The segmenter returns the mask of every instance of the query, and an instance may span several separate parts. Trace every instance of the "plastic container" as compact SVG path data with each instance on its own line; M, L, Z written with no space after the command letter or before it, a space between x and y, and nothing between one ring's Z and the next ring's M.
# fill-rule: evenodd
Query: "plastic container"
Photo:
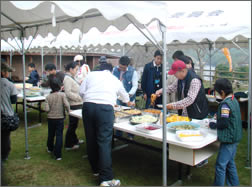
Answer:
M177 138L181 141L186 142L195 142L202 141L203 139L206 135L207 134L203 134L200 130L180 130L182 131L177 131L176 134Z
M144 123L144 124L135 125L137 131L140 131L148 134L152 134L158 132L161 128L160 126L153 124L148 123Z

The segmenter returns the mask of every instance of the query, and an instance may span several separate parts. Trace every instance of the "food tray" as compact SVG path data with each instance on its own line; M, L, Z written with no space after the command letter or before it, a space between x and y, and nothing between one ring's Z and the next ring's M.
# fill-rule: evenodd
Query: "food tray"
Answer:
M129 121L129 120L131 116L132 115L129 115L119 111L115 112L115 118L114 122L117 123L128 121ZM118 116L116 116L116 113L123 115L122 117Z
M141 115L142 114L142 111L137 109L124 109L124 110L122 110L121 112L124 112L125 113L133 116ZM128 113L129 111L133 111L136 112L136 113ZM138 112L138 113L137 113Z
M154 124L148 123L142 123L144 124L139 124L135 126L137 131L139 131L149 134L153 134L157 132L161 129L161 127ZM149 130L145 128L150 128ZM153 127L153 131L152 129Z
M142 111L144 112L142 113L147 114L160 115L161 111L161 110L154 109L150 108L149 108Z
M159 118L157 116L149 114L145 115L133 116L131 116L130 120L129 120L132 125L144 124L145 123L154 124L158 122ZM151 116L156 118L156 121L150 122L139 122L139 123L132 121L133 118L138 117L144 117L145 116Z
M181 121L177 122L172 122L167 124L167 129L174 132L179 131L181 130L177 130L173 127L178 126L189 125L194 127L194 129L189 129L192 130L198 130L200 127L200 125L196 123L190 122Z
M182 131L177 131L176 134L176 136L180 141L185 142L196 142L204 140L202 139L207 135L205 134L199 130L180 130Z

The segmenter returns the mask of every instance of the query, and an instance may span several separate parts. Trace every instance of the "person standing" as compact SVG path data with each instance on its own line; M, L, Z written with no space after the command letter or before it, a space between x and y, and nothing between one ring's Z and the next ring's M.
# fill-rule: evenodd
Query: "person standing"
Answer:
M29 65L28 63L28 72L30 73L29 77L26 77L26 82L32 84L34 86L38 86L39 79L39 75L36 69L35 70L35 65L34 63L30 63Z
M128 65L130 64L130 60L128 56L122 56L119 60L119 66L115 67L114 68L112 74L116 77L122 82L125 89L129 95L130 99L131 102L135 102L136 95L136 91L138 86L138 78L137 73L133 67ZM122 131L116 130L115 133L115 135L120 137L123 135ZM126 105L126 104L121 101L122 100L117 99L117 105L127 106ZM132 134L128 133L128 138L132 140L134 136Z
M75 79L78 69L78 62L72 62L68 64L67 64L65 68L66 72L65 77L63 82L64 88L65 93L70 104L70 109L73 110L81 109L82 107L83 101L79 94L80 86L79 82ZM79 144L84 143L84 141L77 138L76 131L78 124L79 119L70 115L69 116L69 123L68 128L65 139L65 149L68 150L72 150L77 149L79 148Z
M151 94L153 94L162 87L162 58L163 56L160 50L156 50L154 54L154 60L151 62L145 65L142 77L141 83L141 87L143 91L144 97L145 102L146 100L146 104L145 108L149 108L150 107L151 99ZM162 97L158 97L155 104L162 104Z
M170 110L178 110L178 114L180 115L187 116L190 118L197 119L203 119L207 117L208 113L208 101L205 95L205 92L202 80L201 79L195 72L189 69L187 69L185 63L182 61L178 60L173 62L171 69L168 73L170 75L174 75L177 79L172 85L168 86L166 92L168 93L172 93L177 91L178 95L178 101L176 102L170 103L166 105L167 109ZM156 91L156 95L159 96L162 94L162 89Z
M10 152L11 150L11 142L10 137L11 131L7 130L8 129L3 129L3 124L4 118L9 119L14 119L15 117L14 113L15 114L13 109L12 104L15 104L17 102L17 98L18 92L14 84L7 79L9 76L9 72L10 72L14 71L5 63L1 63L1 158L2 162L7 160Z
M239 186L239 180L236 167L235 161L235 157L238 144L242 137L242 123L239 103L235 97L234 98L233 92L232 85L230 81L222 78L223 79L218 79L215 83L214 88L220 95L223 100L219 105L217 115L217 123L210 122L209 127L212 129L217 129L218 142L220 140L220 145L215 168L215 175L214 186L225 186L225 179L228 186Z
M63 143L63 132L64 126L65 112L65 108L69 114L70 110L70 106L68 101L64 92L61 92L62 85L63 85L61 80L56 77L54 77L50 76L49 81L49 85L52 90L52 92L46 97L45 104L45 111L48 112L47 119L48 117L48 133L47 146L47 150L49 153L54 152L54 155L57 161L62 159L61 151ZM56 135L56 141L54 145L54 138Z
M172 58L174 61L179 60L179 57L184 56L184 52L180 50L178 50L174 52L172 56Z
M65 78L65 73L62 71L58 71L56 70L56 66L54 64L50 63L48 64L46 64L45 69L46 73L47 71L48 77L47 75L47 80L41 83L41 87L49 87L49 76L52 75L58 79L63 85L64 76Z
M82 55L76 55L74 58L74 62L78 62L79 64L79 68L76 76L76 80L81 84L81 83L85 78L90 71L89 65L85 63L85 62Z
M94 67L93 71L99 71L100 69L101 64L107 63L107 60L106 56L101 56L99 60L99 64L98 65Z
M120 180L114 179L112 168L112 159L111 155L112 141L113 132L114 116L114 105L116 104L117 96L120 96L121 100L129 106L135 105L130 101L129 96L124 87L121 81L120 81L111 73L113 68L111 64L106 63L100 65L100 71L95 71L90 73L82 83L80 90L80 94L84 101L83 105L82 114L86 138L88 158L94 174L95 176L99 176L99 181L101 186L115 186L120 185Z

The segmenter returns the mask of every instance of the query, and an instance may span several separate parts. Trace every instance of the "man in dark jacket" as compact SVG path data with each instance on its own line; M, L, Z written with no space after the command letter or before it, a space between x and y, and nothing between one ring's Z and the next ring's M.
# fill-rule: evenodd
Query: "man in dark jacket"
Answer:
M208 102L206 97L205 94L203 83L201 79L195 72L190 69L187 69L185 64L184 62L180 60L176 60L172 65L171 70L167 73L170 75L174 75L177 79L172 85L168 86L167 90L167 93L172 93L177 91L178 95L178 101L170 104L166 105L168 110L178 110L179 114L180 115L187 116L190 118L199 119L203 119L207 117L208 113ZM159 97L162 93L162 89L161 89L156 92L157 97L158 95Z
M26 78L26 82L32 84L34 85L32 86L38 86L37 84L39 81L39 75L36 69L35 70L35 65L34 63L30 63L28 66L28 72L30 73L29 77Z
M146 102L146 108L149 108L151 100L151 95L161 88L162 88L162 55L161 51L157 50L154 54L154 60L151 62L145 65L142 77L141 84L142 89L144 94L144 99ZM162 97L157 98L155 105L156 104L161 104L162 102Z

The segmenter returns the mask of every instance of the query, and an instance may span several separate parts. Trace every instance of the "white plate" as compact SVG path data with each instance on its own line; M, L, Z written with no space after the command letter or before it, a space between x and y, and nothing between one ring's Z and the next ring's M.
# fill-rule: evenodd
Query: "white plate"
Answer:
M126 109L132 109L130 107L118 105L119 106L114 107L115 112L116 111L120 111Z
M157 104L158 109L159 108L163 108L163 105L161 104Z

